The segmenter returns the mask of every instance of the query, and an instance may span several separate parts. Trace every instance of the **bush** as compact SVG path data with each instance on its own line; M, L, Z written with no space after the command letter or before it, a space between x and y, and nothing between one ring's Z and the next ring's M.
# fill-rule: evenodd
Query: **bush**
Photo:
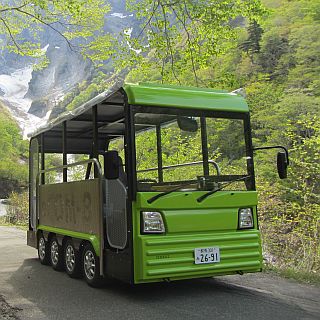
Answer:
M10 200L10 204L7 208L7 214L5 218L5 222L17 225L27 225L28 223L29 207L29 203L28 192L19 193L13 192L12 192L9 199Z

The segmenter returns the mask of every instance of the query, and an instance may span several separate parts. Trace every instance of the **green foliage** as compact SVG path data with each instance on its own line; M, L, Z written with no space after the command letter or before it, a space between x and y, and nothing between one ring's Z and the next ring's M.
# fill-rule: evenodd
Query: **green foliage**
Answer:
M263 23L265 31L262 37L260 53L255 54L255 75L247 79L247 94L252 113L254 145L262 145L283 144L289 148L290 162L287 179L283 181L278 180L275 173L274 154L257 154L256 161L258 191L260 192L260 226L263 238L264 249L269 262L278 267L299 272L305 271L319 274L320 256L319 234L320 230L320 208L319 187L320 170L319 163L320 138L319 123L320 116L319 67L319 48L320 44L319 31L319 21L314 11L315 4L311 1L268 1L268 6L278 6Z
M28 192L19 193L13 192L10 195L9 199L10 201L10 205L8 205L6 209L7 213L5 217L5 222L8 223L16 225L26 225L28 224L29 214L29 196Z
M198 130L195 132L187 132L180 129L175 121L169 124L168 123L161 128L162 167L180 165L192 162L200 162L197 165L168 168L163 171L164 182L175 182L185 180L196 180L198 176L203 176L203 164L202 145L200 125L200 118L195 118L198 123ZM242 120L220 119L206 118L208 142L208 152L209 160L215 161L218 165L223 175L242 174L247 174ZM136 135L137 170L143 170L157 167L157 144L156 133L155 129L141 132ZM157 170L149 172L140 172L138 175L138 180L149 179L153 179L159 182ZM215 175L217 174L216 170L211 164L209 170L210 174ZM243 190L245 184L241 181L238 185L239 189ZM231 186L234 189L235 184Z
M170 1L146 0L140 1L128 0L128 6L130 10L136 11L137 17L143 21L140 34L123 40L130 43L131 50L122 53L116 63L123 67L123 62L129 61L129 65L149 74L153 69L163 82L187 83L184 74L191 74L191 79L198 85L200 80L198 74L198 70L210 66L212 58L228 51L234 45L229 39L235 39L237 32L235 20L240 17L252 20L258 20L264 10L259 1L213 1L204 0L196 1ZM147 58L141 58L147 55Z
M52 30L58 34L68 43L71 50L78 51L82 50L85 55L92 51L96 42L103 37L103 44L107 45L109 39L105 39L102 33L104 24L104 18L106 13L110 10L110 6L103 0L68 0L60 1L38 0L3 0L0 4L0 32L6 39L0 43L0 47L6 47L11 51L21 55L31 56L37 59L39 65L39 57L43 67L48 62L43 51L40 44L40 33L47 30ZM83 39L84 44L79 47L79 39ZM26 32L30 41L25 40Z
M260 196L259 212L264 251L268 261L275 266L297 272L306 271L313 273L319 273L320 258L319 239L320 226L319 222L320 206L319 128L320 106L319 76L320 56L320 25L319 4L313 1L264 0L268 10L264 18L248 24L248 28L233 30L238 39L221 37L225 42L221 54L217 56L211 51L205 63L194 63L199 84L208 87L218 87L230 90L245 87L251 112L254 146L282 144L289 148L290 164L287 180L280 181L276 172L276 151L257 152L255 158L257 178L257 185ZM160 56L151 50L143 62L146 64L143 72L139 69L133 70L129 76L129 80L151 80L156 82L163 81L176 83L178 77L181 83L189 85L195 83L193 76L193 65L185 60L185 54L178 54L174 45L175 75L170 71L172 59L169 49ZM216 137L215 146L224 139L232 139L227 128ZM183 43L178 49L184 50L183 35L173 43ZM155 152L148 149L150 157L154 157ZM179 141L178 136L172 145L173 153L175 144ZM144 138L142 144L149 147L148 141ZM210 130L210 136L215 137L216 132ZM156 163L156 159L150 159L150 163ZM164 65L159 62L164 57ZM225 154L228 150L219 150ZM173 35L176 30L169 30ZM168 47L163 42L163 49Z
M27 181L27 158L28 142L23 140L19 129L17 124L12 118L7 110L0 104L0 146L1 144L0 153L0 179L9 180L19 181L19 184L26 185Z

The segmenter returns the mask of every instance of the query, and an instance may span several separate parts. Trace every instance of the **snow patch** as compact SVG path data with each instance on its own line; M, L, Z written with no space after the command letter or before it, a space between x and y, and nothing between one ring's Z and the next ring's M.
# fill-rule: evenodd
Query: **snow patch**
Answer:
M129 37L131 37L133 29L134 28L128 28L124 30L124 34L128 36Z
M123 19L127 17L127 15L122 14L124 13L119 13L115 12L111 14L111 16L121 18L119 19Z
M29 87L29 83L32 77L32 66L28 66L17 70L10 75L0 74L0 89L4 94L1 98L6 105L8 105L13 116L17 121L22 131L24 139L26 138L28 133L33 131L43 120L43 118L39 118L33 115L28 113L32 100L28 98L24 98L27 92ZM46 115L45 120L49 118L50 113Z
M41 48L42 53L45 54L46 53L48 48L49 48L49 44L48 43L45 47Z

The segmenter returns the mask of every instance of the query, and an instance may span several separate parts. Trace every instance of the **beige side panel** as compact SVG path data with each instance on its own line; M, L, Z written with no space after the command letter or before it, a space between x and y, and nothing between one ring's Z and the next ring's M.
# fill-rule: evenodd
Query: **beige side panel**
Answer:
M86 233L99 234L99 229L101 217L101 199L100 180L98 179L46 185L41 185L39 189L40 200L39 201L39 220L40 224L69 230L73 231Z

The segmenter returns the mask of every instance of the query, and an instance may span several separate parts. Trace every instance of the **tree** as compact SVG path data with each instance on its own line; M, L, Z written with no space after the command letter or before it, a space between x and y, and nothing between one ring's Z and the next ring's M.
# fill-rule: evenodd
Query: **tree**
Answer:
M142 21L141 28L137 33L127 32L120 43L114 60L118 68L122 69L126 66L137 67L145 73L149 73L150 69L158 75L158 79L163 81L181 83L180 75L188 70L192 70L197 86L199 82L198 70L211 64L211 58L229 50L231 42L226 40L237 37L237 29L232 22L240 17L252 20L257 20L263 14L264 10L259 0L241 1L242 0L225 1L203 0L184 0L180 1L168 0L127 0L128 8L136 13L137 18ZM127 46L129 43L129 51Z
M140 30L134 33L130 30L126 30L115 36L103 32L105 15L110 8L109 2L105 0L67 0L63 1L37 0L4 0L0 5L0 32L5 36L2 45L17 53L37 57L44 56L39 40L39 32L47 28L56 32L67 41L71 49L79 49L87 56L94 61L99 62L105 61L111 57L117 70L135 67L147 69L152 65L156 67L161 78L167 81L180 82L179 73L187 69L192 69L197 85L199 81L197 70L209 64L211 57L226 51L231 43L227 40L236 36L237 19L257 20L264 11L259 0L242 1L186 0L181 1L167 0L126 0L128 7L142 23ZM25 37L26 32L32 40L26 42ZM79 45L79 38L84 39Z
M247 30L248 32L248 37L244 42L240 44L240 48L248 54L252 63L254 62L253 59L253 55L260 52L260 42L263 31L263 30L259 24L254 19L254 21L250 23Z
M90 43L101 36L101 31L103 28L105 14L109 11L110 7L104 0L68 0L62 1L52 0L2 0L0 4L0 32L2 35L2 40L0 46L21 55L25 55L37 58L44 58L44 52L41 48L40 36L43 31L52 30L61 36L68 44L71 50L85 51L86 52L91 50ZM82 42L77 41L82 38ZM26 38L30 39L28 42Z

